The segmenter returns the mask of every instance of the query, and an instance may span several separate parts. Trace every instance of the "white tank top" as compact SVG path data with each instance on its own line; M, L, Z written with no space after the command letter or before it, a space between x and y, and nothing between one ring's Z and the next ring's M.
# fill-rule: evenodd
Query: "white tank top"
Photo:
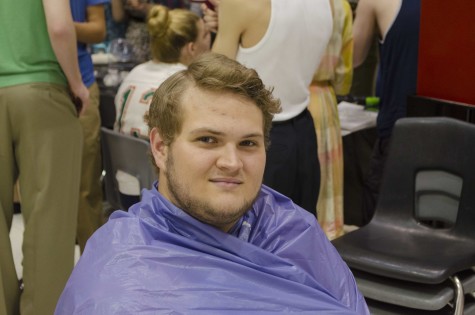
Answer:
M273 94L281 100L282 112L274 116L274 121L283 121L291 119L303 112L309 103L309 92L308 88L317 69L330 37L332 29L332 15L329 0L271 0L271 16L268 28L262 39L255 46L247 48L239 47L236 59L247 67L255 69L267 87L274 88Z

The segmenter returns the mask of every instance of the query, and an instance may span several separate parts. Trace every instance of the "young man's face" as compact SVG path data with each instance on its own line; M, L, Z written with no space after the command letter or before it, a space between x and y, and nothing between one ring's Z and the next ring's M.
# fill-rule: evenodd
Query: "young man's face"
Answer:
M224 230L228 231L234 224L252 205L260 189L262 181L266 158L263 128L263 114L253 102L229 93L221 94L202 91L194 87L188 89L183 96L182 102L183 110L183 120L181 132L169 146L165 146L156 129L152 131L151 142L154 158L160 170L159 191L174 204L199 220Z

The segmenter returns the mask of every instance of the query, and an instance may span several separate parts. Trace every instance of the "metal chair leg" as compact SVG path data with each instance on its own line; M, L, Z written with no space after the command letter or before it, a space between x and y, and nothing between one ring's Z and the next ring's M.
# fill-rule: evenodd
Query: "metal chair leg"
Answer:
M449 278L454 284L454 315L463 315L464 307L464 292L463 287L461 282L457 276L453 276Z

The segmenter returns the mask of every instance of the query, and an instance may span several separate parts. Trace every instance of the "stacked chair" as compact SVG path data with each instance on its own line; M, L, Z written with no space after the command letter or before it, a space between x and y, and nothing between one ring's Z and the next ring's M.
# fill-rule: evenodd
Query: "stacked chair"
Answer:
M127 210L127 205L124 204L119 191L119 186L116 175L119 170L133 176L138 180L141 190L145 188L150 189L157 177L153 168L149 157L150 145L148 141L131 136L119 133L101 126L101 136L103 163L105 173L104 178L105 198L111 206L113 210L120 209Z
M374 216L368 224L333 241L334 245L354 273L359 288L365 297L372 314L475 314L475 273L472 268L475 264L475 125L445 117L405 118L398 121L394 128L378 202Z
M115 92L108 89L101 89L99 107L100 114L101 120L101 126L111 129L113 129L116 118L115 96Z

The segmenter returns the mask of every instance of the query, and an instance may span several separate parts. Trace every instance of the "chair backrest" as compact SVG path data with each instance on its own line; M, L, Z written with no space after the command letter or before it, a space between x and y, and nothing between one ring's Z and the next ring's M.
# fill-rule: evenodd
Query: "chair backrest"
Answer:
M99 107L101 119L101 126L106 127L112 129L114 125L116 117L115 96L116 91L111 89L102 89L100 95L100 105Z
M462 189L463 181L462 177L444 171L428 170L421 170L416 175L416 181L415 188L416 192L415 201L415 217L420 220L435 227L449 227L454 225L457 217Z
M401 224L409 228L419 228L421 221L425 219L432 219L448 221L453 227L442 229L441 233L455 233L475 237L475 125L450 118L442 117L430 117L428 118L405 118L398 120L394 128L381 186L379 199L374 217L375 222L390 224Z
M114 209L120 209L127 210L121 202L119 190L119 185L116 176L117 172L121 171L133 176L138 180L141 189L145 188L150 189L156 178L155 172L149 157L150 146L148 141L119 133L109 129L102 127L101 132L103 163L105 174L104 178L106 199Z

